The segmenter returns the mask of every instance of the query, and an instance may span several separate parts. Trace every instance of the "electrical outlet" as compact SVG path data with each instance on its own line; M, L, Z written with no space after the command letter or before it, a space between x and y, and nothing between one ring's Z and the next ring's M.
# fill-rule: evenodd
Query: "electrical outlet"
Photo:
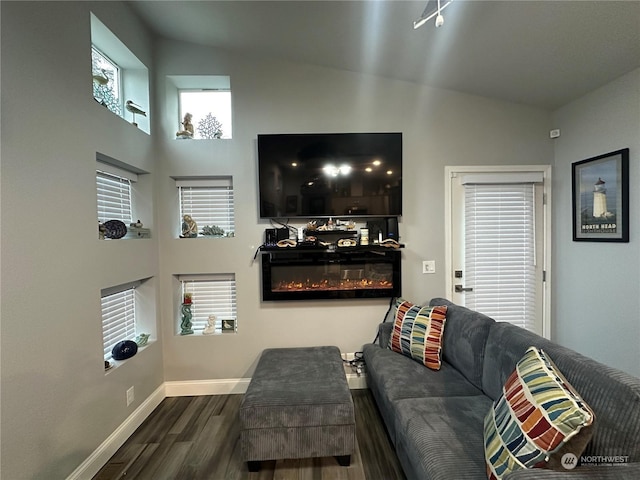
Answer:
M425 274L431 274L435 273L436 270L435 265L435 260L427 260L422 262L422 273Z
M135 398L134 391L134 386L131 386L126 392L127 406L131 405L133 402Z

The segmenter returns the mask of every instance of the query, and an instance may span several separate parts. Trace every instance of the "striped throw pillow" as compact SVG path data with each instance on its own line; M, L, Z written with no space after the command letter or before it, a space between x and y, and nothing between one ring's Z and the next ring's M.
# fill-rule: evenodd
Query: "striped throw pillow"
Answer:
M590 426L594 419L594 413L562 375L544 351L535 347L530 347L516 365L515 369L506 382L503 388L503 393L494 403L484 420L484 441L487 475L490 480L501 479L509 473L519 469L545 466L551 455L559 450L585 427Z
M394 324L389 343L389 349L409 357L421 363L432 370L439 370L441 366L442 340L447 310L447 306L436 306L432 307L416 305L399 297L396 301L396 312Z

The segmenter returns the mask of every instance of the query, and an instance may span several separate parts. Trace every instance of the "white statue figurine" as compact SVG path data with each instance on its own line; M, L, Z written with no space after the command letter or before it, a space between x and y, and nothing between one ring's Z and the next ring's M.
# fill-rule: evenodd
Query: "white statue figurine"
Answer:
M192 118L192 114L186 112L182 123L183 129L178 131L175 135L179 138L186 138L188 139L193 138L194 132L194 128L191 122Z
M197 225L190 215L184 215L182 225L182 233L181 238L193 238L197 237Z
M207 326L203 329L203 335L209 335L215 333L215 326L216 316L212 314L213 315L209 315L208 319L207 323L208 322Z

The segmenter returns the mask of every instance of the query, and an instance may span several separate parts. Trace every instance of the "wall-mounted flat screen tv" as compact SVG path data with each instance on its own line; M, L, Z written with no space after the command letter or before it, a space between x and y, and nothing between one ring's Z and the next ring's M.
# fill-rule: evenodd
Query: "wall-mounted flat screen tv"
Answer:
M402 133L329 133L325 134L261 134L257 136L260 218L323 217L385 217L402 215Z

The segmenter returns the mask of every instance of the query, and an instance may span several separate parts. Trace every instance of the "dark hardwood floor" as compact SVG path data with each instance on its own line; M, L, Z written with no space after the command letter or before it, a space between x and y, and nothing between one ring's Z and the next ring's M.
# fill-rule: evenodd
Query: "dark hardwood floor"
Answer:
M263 462L260 472L249 473L246 463L241 460L238 443L239 437L238 413L242 395L197 396L193 397L171 397L164 400L97 474L93 480L145 479L276 480L401 480L405 479L373 398L369 390L351 390L355 406L357 449L349 467L340 467L334 457Z

